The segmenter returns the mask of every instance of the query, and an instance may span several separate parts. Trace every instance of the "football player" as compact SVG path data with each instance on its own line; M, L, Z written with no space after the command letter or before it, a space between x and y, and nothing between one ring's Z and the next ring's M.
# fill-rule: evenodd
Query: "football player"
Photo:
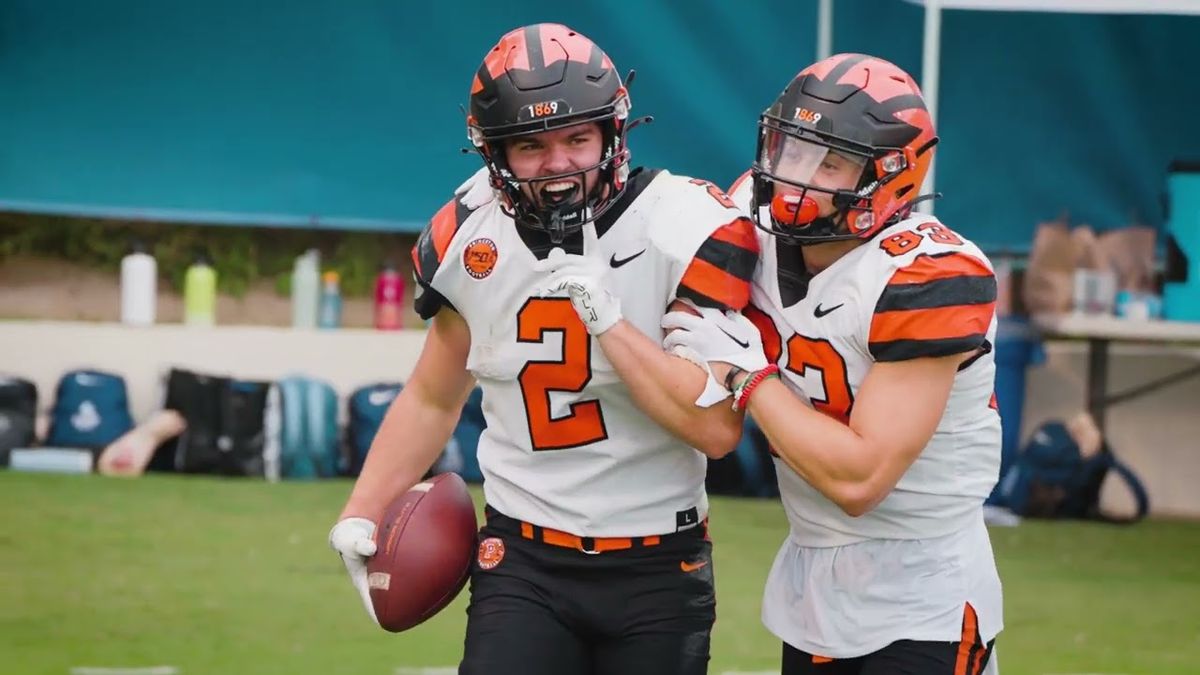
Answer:
M459 673L705 673L715 601L704 482L707 458L729 453L741 435L741 420L727 405L699 407L706 394L726 395L696 356L690 361L664 352L661 322L672 303L737 311L745 305L758 250L754 224L713 184L652 169L632 169L625 136L631 127L629 92L608 56L588 38L562 25L538 24L511 31L487 54L471 85L467 130L484 166L433 218L412 252L419 289L415 309L432 322L422 353L406 386L390 408L331 539L370 611L363 570L376 520L388 502L422 478L448 439L474 382L481 386L487 427L478 444L487 518L472 573L464 656Z
M704 309L700 317L672 311L665 322L667 347L686 347L713 359L712 370L761 428L772 446L790 533L776 557L764 594L763 623L783 641L783 674L977 674L989 663L994 639L1002 627L1001 587L981 509L998 477L1001 427L993 393L996 283L990 261L975 245L934 218L913 211L938 138L915 80L890 62L859 54L840 54L801 70L760 118L756 161L731 192L760 227L761 260L753 279L751 302L742 315ZM748 371L724 362L747 351L761 360Z

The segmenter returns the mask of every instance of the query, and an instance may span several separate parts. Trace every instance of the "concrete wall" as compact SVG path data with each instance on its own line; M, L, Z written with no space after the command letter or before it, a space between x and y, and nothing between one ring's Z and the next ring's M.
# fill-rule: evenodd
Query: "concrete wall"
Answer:
M88 367L120 373L127 379L134 419L142 419L161 404L160 379L171 365L251 379L276 379L294 372L328 380L343 397L358 386L376 381L408 378L426 334L422 331L380 332L368 330L300 331L287 328L249 327L191 328L172 324L139 329L107 323L49 322L0 322L0 371L32 379L38 387L44 409L52 402L55 384L65 370ZM1200 516L1200 378L1195 378L1111 409L1107 420L1111 447L1143 477L1151 496L1155 514ZM1046 364L1030 369L1022 424L1024 437L1042 420L1076 414L1084 405L1085 359L1082 342L1048 343ZM1115 392L1185 368L1200 359L1200 351L1113 346L1109 384ZM1105 491L1105 503L1117 509L1131 502L1110 482Z

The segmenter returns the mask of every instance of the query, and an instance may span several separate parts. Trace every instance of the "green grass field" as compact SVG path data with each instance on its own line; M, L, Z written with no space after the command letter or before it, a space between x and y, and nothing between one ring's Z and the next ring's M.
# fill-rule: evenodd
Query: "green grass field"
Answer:
M455 665L461 650L465 595L428 623L403 635L388 634L370 626L324 537L350 487L349 481L270 485L249 481L152 477L136 480L0 473L0 674L66 674L75 666L116 667L175 666L182 675L352 673L393 675L401 668ZM1200 673L1200 523L1150 522L1127 528L1089 524L1028 522L1019 527L992 530L1005 588L1007 627L999 641L1003 673ZM780 647L758 621L761 588L771 559L786 530L783 513L774 501L715 499L712 513L719 601L711 672L775 670Z

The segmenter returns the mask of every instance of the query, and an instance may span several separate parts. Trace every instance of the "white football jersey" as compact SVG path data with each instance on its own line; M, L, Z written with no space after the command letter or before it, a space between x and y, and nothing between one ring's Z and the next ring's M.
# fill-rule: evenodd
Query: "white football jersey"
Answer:
M552 248L545 233L518 226L496 200L471 212L456 197L437 214L413 251L422 294L416 308L428 318L444 303L458 312L470 326L471 344L467 366L482 387L486 426L477 451L488 504L509 517L582 536L642 536L668 533L695 526L708 514L704 485L706 457L662 429L636 407L630 393L565 297L538 298L545 276L534 271L534 263ZM620 301L624 318L656 341L662 340L661 320L670 302L681 296L704 306L744 307L757 254L753 224L712 184L659 171L635 171L623 195L596 223L601 256L611 265L606 283ZM575 232L562 245L569 252L580 252L582 235Z
M782 379L816 409L847 423L859 388L874 362L963 353L979 348L984 352L959 369L943 416L930 442L881 505L861 517L850 517L778 460L780 490L796 540L805 546L836 546L872 538L906 539L939 536L962 529L976 514L998 479L1000 456L1000 421L994 398L995 280L989 260L974 244L949 230L932 216L915 215L883 230L867 243L856 248L807 281L807 290L790 290L787 275L781 276L779 255L799 256L798 250L759 230L761 257L752 286L751 307L745 312L763 331L769 358L779 365ZM748 210L751 185L745 180L735 191L734 200ZM896 414L903 414L905 401L895 401ZM783 261L784 268L798 268L798 260Z
M915 215L888 227L814 276L803 275L799 249L759 230L761 254L745 314L761 329L768 358L778 364L784 383L814 408L847 424L859 389L873 363L979 351L959 368L944 412L931 440L884 500L869 513L851 518L777 458L774 463L791 533L772 569L764 598L763 623L784 641L808 652L839 658L867 654L899 639L956 641L960 637L965 603L978 614L978 629L986 642L1003 626L1000 585L982 516L982 505L999 477L1001 427L994 396L995 280L990 261L977 247L930 216ZM751 181L735 184L733 200L749 212ZM904 415L906 401L894 401L896 415Z

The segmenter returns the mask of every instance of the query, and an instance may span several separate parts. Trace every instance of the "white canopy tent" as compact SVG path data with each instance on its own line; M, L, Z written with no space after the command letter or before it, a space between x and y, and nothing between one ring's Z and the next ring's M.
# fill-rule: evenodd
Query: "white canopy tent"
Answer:
M921 86L931 117L936 125L937 115L941 35L941 11L947 9L990 11L1035 11L1065 13L1144 14L1200 15L1200 0L905 0L925 7ZM819 0L817 38L818 60L832 54L833 0ZM934 187L935 165L931 165L924 187L923 193L931 193ZM932 214L933 200L921 204L923 210Z

